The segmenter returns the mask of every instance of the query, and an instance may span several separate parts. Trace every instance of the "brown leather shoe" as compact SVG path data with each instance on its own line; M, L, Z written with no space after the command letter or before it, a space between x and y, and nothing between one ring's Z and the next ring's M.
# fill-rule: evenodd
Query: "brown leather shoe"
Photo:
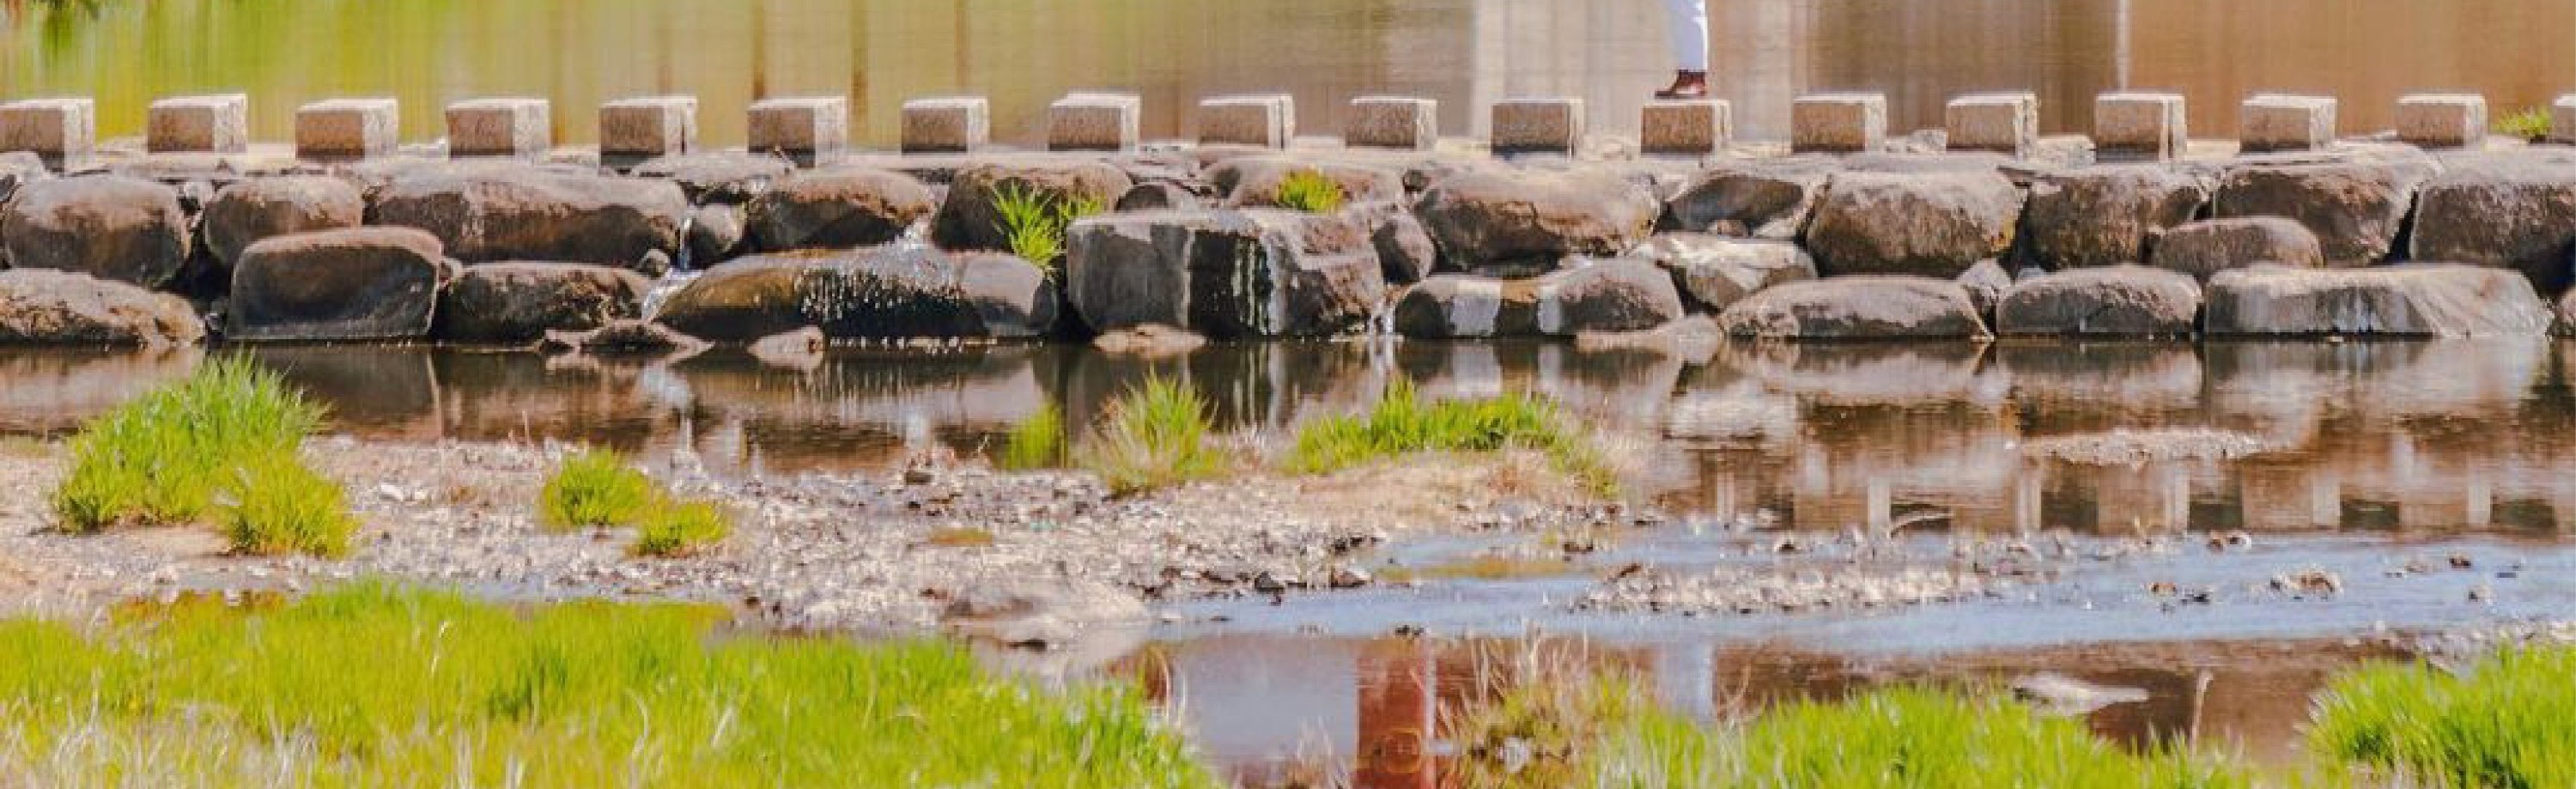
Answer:
M1707 73L1700 71L1678 71L1673 86L1655 93L1655 98L1665 100L1699 99L1708 97Z

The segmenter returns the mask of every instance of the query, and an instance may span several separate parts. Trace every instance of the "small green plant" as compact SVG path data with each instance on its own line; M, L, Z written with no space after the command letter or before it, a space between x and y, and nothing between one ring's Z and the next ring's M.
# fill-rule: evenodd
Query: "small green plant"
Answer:
M1009 431L999 466L1009 470L1029 470L1056 467L1065 462L1065 432L1061 412L1050 402Z
M1325 417L1302 427L1283 464L1292 472L1312 474L1329 473L1381 459L1422 452L1490 452L1511 449L1543 451L1563 471L1578 476L1598 492L1615 492L1616 478L1591 443L1567 427L1552 402L1524 395L1427 403L1410 383L1399 379L1366 415Z
M692 555L724 539L731 531L730 519L714 503L699 501L662 501L643 515L638 523L638 536L632 550L636 555L654 557L680 557Z
M2308 738L2313 752L2349 767L2375 769L2387 785L2468 789L2576 786L2576 647L2529 647L2495 653L2456 673L2421 663L2371 665L2349 672L2333 681L2322 699Z
M994 206L1001 216L1000 229L1014 254L1051 272L1064 253L1066 231L1075 220L1102 212L1106 208L1099 199L1088 195L1058 195L1014 181L1001 184L995 191Z
M1114 493L1126 494L1214 476L1227 466L1223 454L1207 442L1213 427L1208 404L1193 385L1150 376L1144 382L1108 404L1104 419L1078 450L1079 465L1099 475Z
M300 552L327 557L345 556L359 524L345 506L345 492L340 485L310 468L292 455L278 454L247 463L234 470L238 479L217 504L216 520L236 554L269 556Z
M2492 132L2517 139L2538 140L2546 138L2552 132L2552 118L2549 108L2535 106L2507 114L2497 116L2491 123Z
M1319 171L1308 169L1302 169L1288 173L1282 180L1277 190L1276 201L1282 207L1310 213L1330 213L1339 209L1348 198L1340 185Z
M320 426L324 410L285 385L275 373L236 356L212 360L183 381L148 392L92 420L68 444L73 468L52 496L52 507L67 532L92 533L115 526L176 524L201 520L211 512L218 495L236 486L261 482L235 473L244 466L295 456L304 438Z
M564 530L586 527L610 527L636 524L659 503L660 493L652 480L630 465L623 455L611 450L584 450L568 456L540 490L540 522L551 529Z
M2080 720L2044 716L2012 700L1920 687L1899 687L1874 691L1844 702L1797 701L1765 712L1733 736L1730 758L1738 763L1735 785L1762 787L1927 787L2008 785L2156 789L2219 789L2251 786L2251 777L2234 764L2180 750L2135 755L2094 735Z

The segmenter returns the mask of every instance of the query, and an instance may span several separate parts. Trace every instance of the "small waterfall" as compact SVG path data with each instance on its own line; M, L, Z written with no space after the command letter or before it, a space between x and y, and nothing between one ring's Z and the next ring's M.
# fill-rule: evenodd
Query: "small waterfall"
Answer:
M644 319L649 321L656 318L660 309L670 296L704 273L699 271L674 270L654 282L651 288L644 296L641 313Z

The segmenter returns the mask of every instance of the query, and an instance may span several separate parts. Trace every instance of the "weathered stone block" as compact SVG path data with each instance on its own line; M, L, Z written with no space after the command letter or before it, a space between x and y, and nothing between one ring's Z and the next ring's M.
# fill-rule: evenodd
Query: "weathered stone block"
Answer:
M2093 137L2098 155L2105 159L2128 159L2165 160L2184 154L2188 144L2188 126L2184 96L2172 93L2140 92L2113 92L2101 94L2096 98Z
M754 152L774 152L783 154L803 167L812 167L838 159L848 147L848 101L842 96L771 97L752 104L747 113L747 147Z
M1649 102L1643 109L1640 143L1643 154L1658 156L1711 156L1731 142L1733 132L1731 105L1723 100L1704 99L1700 100L1662 100Z
M2552 142L2576 144L2576 94L2569 94L2558 98L2553 105L2551 131L2549 138Z
M1948 149L1956 151L1983 151L2007 154L2017 158L2027 156L2038 139L2038 100L2035 94L2027 92L1970 93L1953 99L1945 107L1945 126Z
M1883 93L1827 93L1799 97L1794 102L1792 112L1792 150L1798 152L1853 153L1874 151L1881 147L1886 134L1886 102Z
M2401 141L2427 148L2451 148L2475 146L2483 143L2487 130L2488 113L2485 97L2474 94L2412 94L2400 98L2395 116L2397 135Z
M190 152L239 153L247 150L249 139L246 94L233 94L169 97L154 101L147 110L147 150L154 152Z
M2329 146L2336 137L2338 101L2335 97L2270 94L2259 94L2243 102L2240 113L2240 149L2249 153L2317 150Z
M51 168L62 169L84 165L92 152L95 141L95 110L93 100L85 97L22 100L0 105L0 153L23 151L36 153Z
M552 147L551 104L543 98L485 98L461 101L449 104L444 113L451 156L530 158L542 155Z
M697 118L698 102L694 96L672 95L627 98L604 103L599 110L599 145L603 162L613 166L636 163L656 157L689 153L696 147L698 132Z
M1432 99L1391 96L1362 96L1352 100L1344 134L1345 144L1352 147L1428 150L1437 144L1437 101Z
M965 153L984 146L989 140L989 103L983 96L941 97L910 100L903 104L901 150L905 153Z
M1573 154L1580 148L1586 129L1585 101L1572 97L1530 97L1509 99L1496 103L1491 109L1491 150L1498 155L1533 153Z
M392 152L398 143L399 114L397 100L390 98L351 98L327 100L307 104L298 110L294 127L298 157L311 160L348 160L372 158Z
M1295 134L1294 98L1286 93L1212 97L1201 101L1197 120L1199 129L1198 139L1201 144L1229 144L1276 148L1286 148Z
M1124 151L1134 149L1139 141L1141 98L1135 94L1076 92L1059 99L1049 106L1048 148L1057 151Z

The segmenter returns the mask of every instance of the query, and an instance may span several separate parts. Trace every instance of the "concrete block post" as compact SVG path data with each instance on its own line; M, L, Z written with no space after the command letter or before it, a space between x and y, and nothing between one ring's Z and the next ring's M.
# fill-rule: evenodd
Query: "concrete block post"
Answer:
M2551 130L2548 140L2559 143L2576 144L2576 93L2560 96L2553 104Z
M247 95L239 93L169 97L152 102L147 111L146 147L149 152L240 153L247 151L249 143Z
M2098 156L2106 160L2138 160L2161 161L2184 155L2188 146L2188 128L2185 99L2180 94L2157 92L2112 92L2098 95L2095 103L2093 136Z
M87 97L66 97L15 101L0 105L0 153L25 151L35 153L49 167L60 171L86 165L95 147L96 124L94 101Z
M670 95L625 98L604 103L598 110L599 146L603 164L613 167L625 167L658 157L690 153L697 147L698 129L697 119L698 101L695 96Z
M910 100L903 104L900 149L906 154L968 153L989 143L990 116L988 99L980 96L936 97Z
M1210 97L1201 101L1197 117L1198 140L1202 145L1215 144L1240 145L1273 148L1286 148L1295 135L1294 99L1288 93Z
M1545 154L1575 155L1580 149L1587 130L1584 99L1573 97L1523 97L1499 101L1491 107L1491 149L1496 155Z
M1048 148L1055 151L1132 151L1140 141L1141 96L1124 93L1076 92L1059 99L1050 105L1048 113Z
M399 108L397 100L390 98L347 98L308 103L298 110L295 121L295 139L298 158L315 161L345 161L369 159L392 153L399 142Z
M1438 136L1436 99L1395 96L1360 96L1351 101L1344 133L1345 144L1350 147L1410 150L1430 150L1436 146Z
M2333 97L2272 94L2258 94L2244 101L2241 107L2239 141L2242 152L2256 153L2317 150L2328 146L2336 139L2338 100Z
M2033 92L1989 92L1957 96L1947 103L1944 116L1948 150L1957 151L1978 151L2000 153L2018 158L2027 157L2036 144L2038 136L2038 98Z
M1639 150L1649 156L1679 156L1702 157L1714 154L1732 142L1733 129L1730 103L1722 100L1700 99L1696 100L1661 100L1649 102L1643 109Z
M1794 153L1859 153L1876 151L1882 146L1886 133L1886 102L1883 93L1826 93L1797 97L1792 106L1791 146Z
M839 159L848 147L848 100L842 96L807 96L764 99L751 105L747 114L748 148L755 153L777 152L785 155L802 167L813 167Z
M537 158L544 155L553 145L550 104L547 99L518 97L473 99L450 103L444 112L450 156L457 157Z
M2483 143L2487 132L2488 108L2484 97L2476 94L2415 94L2400 97L2395 116L2397 136L2401 141L2427 148L2455 148L2476 146Z

